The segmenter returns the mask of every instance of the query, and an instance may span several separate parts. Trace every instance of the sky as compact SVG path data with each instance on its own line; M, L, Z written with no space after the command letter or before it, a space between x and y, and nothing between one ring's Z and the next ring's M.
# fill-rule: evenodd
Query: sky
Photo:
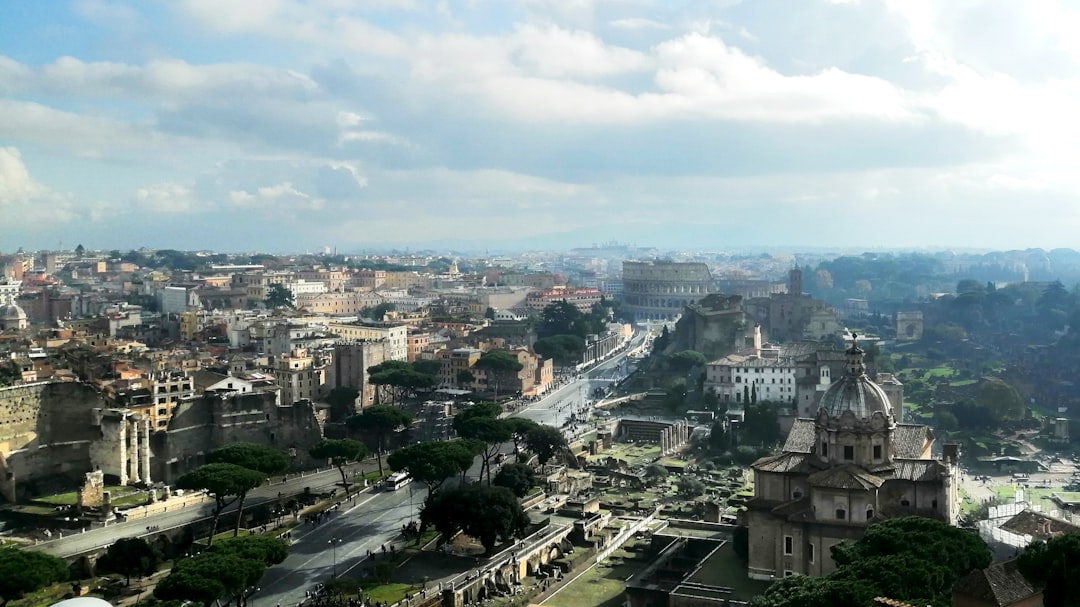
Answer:
M1077 247L1080 224L1080 6L1051 0L205 0L37 0L0 6L0 251L85 246L92 249L164 248L289 252L435 245L473 249L583 246L613 240L651 246L721 250L736 247L990 248Z

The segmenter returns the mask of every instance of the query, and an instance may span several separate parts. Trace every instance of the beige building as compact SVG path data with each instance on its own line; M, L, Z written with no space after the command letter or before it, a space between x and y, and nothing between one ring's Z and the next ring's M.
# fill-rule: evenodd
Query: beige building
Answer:
M271 369L281 390L281 396L282 402L288 405L303 400L316 400L322 397L326 380L326 362L319 357L314 356L305 349L295 349L289 354L276 357Z
M862 350L855 344L847 352L847 368L844 376L832 384L822 397L816 418L795 420L781 453L759 459L753 465L754 497L748 502L743 521L749 528L749 576L766 580L797 574L824 576L836 569L829 550L840 541L857 540L871 523L892 517L918 515L957 524L959 497L958 446L945 444L942 460L931 457L934 435L928 426L897 423L887 393L866 376Z
M364 308L376 306L384 301L382 297L372 292L364 291L347 291L343 292L331 292L312 294L300 294L295 299L296 308L306 310L309 314L320 315L354 316L359 314Z
M349 341L387 341L387 346L386 360L408 361L408 326L404 324L363 323L355 324L327 324L327 330L342 339Z

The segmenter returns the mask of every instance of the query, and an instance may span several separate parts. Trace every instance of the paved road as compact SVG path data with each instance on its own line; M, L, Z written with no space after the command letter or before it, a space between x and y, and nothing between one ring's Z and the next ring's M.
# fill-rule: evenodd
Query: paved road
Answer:
M427 490L421 483L414 483L408 487L393 492L378 490L374 493L359 494L353 501L354 505L343 505L341 510L330 514L328 519L316 526L306 524L294 530L292 547L285 561L269 569L263 579L258 590L252 595L253 607L293 607L304 600L305 592L330 579L335 572L340 576L357 568L371 565L366 556L368 551L381 554L381 546L395 540L400 544L400 527L416 517Z
M87 530L85 533L79 533L39 544L30 548L61 557L67 557L108 545L119 539L146 535L146 526L153 525L162 530L183 526L209 517L213 509L213 502L197 505L149 517ZM279 482L266 485L251 492L246 500L245 509L277 499L278 493L298 494L308 487L315 493L340 483L340 474L335 467L322 472L308 473L302 477L294 476L284 483ZM372 460L361 465L364 472L377 468L376 463ZM225 511L234 511L235 504Z

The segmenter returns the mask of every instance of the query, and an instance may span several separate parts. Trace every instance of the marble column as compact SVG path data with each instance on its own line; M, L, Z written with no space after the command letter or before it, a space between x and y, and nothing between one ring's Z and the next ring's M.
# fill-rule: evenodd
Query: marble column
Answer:
M126 419L129 436L129 441L130 447L128 460L130 467L130 483L140 483L139 466L139 438L138 423L130 418Z
M147 484L151 484L150 463L151 450L150 447L150 419L143 419L140 423L141 444L142 443L140 453L141 475L143 481Z

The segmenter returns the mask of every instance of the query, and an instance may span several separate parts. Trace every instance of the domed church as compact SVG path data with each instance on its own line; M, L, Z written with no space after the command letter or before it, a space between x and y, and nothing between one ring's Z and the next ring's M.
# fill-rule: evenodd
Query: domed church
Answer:
M944 445L940 459L933 456L934 438L932 430L926 425L896 423L891 403L884 390L867 376L864 364L864 352L853 335L852 345L846 352L846 373L822 394L816 418L795 420L780 454L763 457L752 464L755 493L742 517L749 530L749 576L766 580L797 574L824 576L835 570L830 547L842 541L859 539L870 524L892 517L916 515L939 519L956 525L959 506L958 447L950 444Z

